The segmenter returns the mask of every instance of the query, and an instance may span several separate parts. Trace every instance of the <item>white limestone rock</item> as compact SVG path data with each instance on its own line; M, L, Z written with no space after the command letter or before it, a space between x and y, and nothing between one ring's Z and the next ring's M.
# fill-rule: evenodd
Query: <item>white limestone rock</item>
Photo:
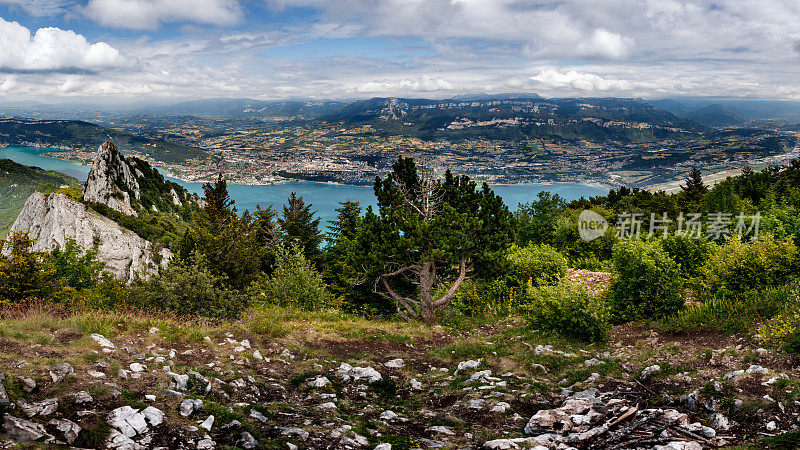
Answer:
M135 273L149 274L158 269L157 261L165 265L172 257L172 253L166 249L157 249L149 242L111 220L90 209L85 205L61 194L56 193L50 194L34 193L28 199L10 231L27 233L34 243L31 250L47 252L57 248L63 249L69 239L74 239L79 246L87 250L97 244L97 259L106 264L106 270L119 279L125 281L132 279Z
M101 145L91 167L84 190L83 199L87 201L105 204L111 209L130 216L137 216L136 210L131 206L130 191L137 200L140 195L140 188L135 171L113 143L105 140Z

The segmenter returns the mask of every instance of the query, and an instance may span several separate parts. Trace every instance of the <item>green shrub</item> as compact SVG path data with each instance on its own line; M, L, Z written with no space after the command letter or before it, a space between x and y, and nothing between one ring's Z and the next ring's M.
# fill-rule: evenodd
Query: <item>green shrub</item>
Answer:
M796 247L792 242L775 240L771 235L763 235L755 242L742 242L733 238L717 248L700 271L700 283L703 295L709 297L715 296L730 297L750 290L767 288L773 286L785 284L797 273Z
M546 244L538 245L530 244L524 248L514 245L507 251L506 258L511 276L517 286L525 286L529 281L536 286L554 284L566 275L568 264L566 258L554 248Z
M726 298L720 297L713 297L690 307L672 316L664 322L664 328L675 331L691 331L714 330L729 333L742 333L754 330L754 325L770 319L784 311L789 305L797 303L798 289L792 286L786 286L772 287L765 290L756 290Z
M59 278L63 278L70 287L77 289L85 289L94 287L101 281L103 270L105 264L96 260L97 252L96 248L85 250L78 245L74 239L71 238L67 240L63 250L59 248L51 251L50 258L56 270L56 274Z
M585 284L564 280L558 284L550 286L532 287L527 289L525 302L521 307L530 325L535 328L546 331L551 331L586 342L594 342L607 340L611 329L609 308L601 296L594 295Z
M63 284L63 280L57 276L55 268L47 253L33 251L33 242L26 233L14 233L6 240L0 240L0 309L7 303L16 303L31 299L48 300L61 294Z
M614 271L608 292L613 319L618 322L640 319L660 318L680 311L684 305L680 292L682 285L678 264L666 253L658 241L644 241L632 239L619 241L614 247L612 257Z
M182 316L200 316L212 318L238 318L247 305L247 298L242 293L224 287L224 280L212 274L202 262L188 263L176 259L158 273L146 280L137 279L129 286L127 294L128 303L134 307L159 309L173 312Z
M264 276L253 284L249 290L250 296L255 300L285 306L293 306L308 310L313 310L332 305L333 299L321 275L304 255L301 246L296 243L278 245L275 250L275 262L273 274L268 277Z
M687 279L695 277L699 274L702 267L716 248L715 244L704 239L694 239L689 237L672 234L661 241L663 248L667 253L678 265L681 275Z

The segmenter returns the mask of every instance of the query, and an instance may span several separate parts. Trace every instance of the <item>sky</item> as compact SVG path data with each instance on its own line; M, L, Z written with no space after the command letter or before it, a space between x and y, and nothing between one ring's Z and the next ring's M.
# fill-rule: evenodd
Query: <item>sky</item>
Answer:
M224 97L264 99L344 99L388 96L446 98L462 94L534 93L549 97L635 97L718 96L800 100L800 2L794 0L323 0L0 0L0 101L34 100L43 102L160 101Z

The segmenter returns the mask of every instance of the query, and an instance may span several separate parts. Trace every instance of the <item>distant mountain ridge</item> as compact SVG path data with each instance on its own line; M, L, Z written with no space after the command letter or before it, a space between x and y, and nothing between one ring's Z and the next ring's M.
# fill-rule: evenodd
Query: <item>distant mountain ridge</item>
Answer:
M63 186L75 187L80 186L80 182L73 177L54 171L49 171L36 167L22 165L8 159L0 159L0 237L4 236L13 223L29 196L35 192L53 192Z
M44 147L57 147L84 150L94 150L99 142L110 140L117 142L120 146L135 150L161 161L169 162L180 161L193 158L203 158L207 155L203 150L176 143L142 137L131 133L116 130L87 122L74 120L39 120L16 118L0 118L0 146L9 146L14 145Z

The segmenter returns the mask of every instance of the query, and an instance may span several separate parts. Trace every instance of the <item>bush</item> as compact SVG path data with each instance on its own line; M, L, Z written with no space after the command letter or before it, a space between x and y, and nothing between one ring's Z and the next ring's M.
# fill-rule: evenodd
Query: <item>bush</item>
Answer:
M275 260L274 271L270 277L265 276L253 284L249 290L251 296L258 301L286 306L294 306L308 310L314 310L331 304L333 299L321 275L314 268L310 261L306 259L298 243L278 245L275 250Z
M552 286L532 287L527 290L525 303L521 306L530 325L540 330L551 331L586 342L594 342L607 340L611 329L609 308L600 296L593 294L585 284L565 280L560 283Z
M514 245L507 251L506 258L511 276L517 286L524 286L530 281L536 286L555 284L566 275L568 266L567 259L554 248L546 244L538 245L529 244L526 248Z
M702 294L706 296L730 297L750 290L765 289L771 286L786 284L797 272L796 246L790 242L776 240L770 235L763 235L757 241L745 243L733 238L717 248L700 271Z
M15 233L6 240L0 240L0 308L7 303L17 303L30 299L49 300L61 293L63 282L56 274L56 269L47 253L32 251L33 242L26 233Z
M715 244L704 239L694 239L689 237L676 235L672 234L661 241L663 247L666 252L678 265L681 275L687 279L695 277L699 274L702 267L716 248Z
M684 303L680 295L682 284L678 265L664 250L658 241L632 240L621 240L614 246L612 257L614 271L608 292L613 318L616 322L621 322L639 319L660 318L673 314L683 309Z
M97 248L86 250L77 245L75 239L69 238L66 243L64 249L54 249L51 253L50 258L56 270L56 276L63 278L70 287L77 289L86 289L94 287L98 285L102 278L104 263L97 261Z
M681 312L674 315L664 322L664 328L675 331L690 331L713 330L729 333L741 333L753 330L755 324L760 323L773 317L786 310L787 306L796 303L798 292L796 287L782 286L769 288L765 290L751 291L728 298L714 297L692 306Z
M224 287L224 280L213 275L202 261L192 263L181 261L176 259L158 274L151 276L148 280L137 279L128 287L127 297L129 305L137 307L160 309L173 312L182 316L200 316L212 318L229 319L239 317L247 305L247 298L239 292Z

